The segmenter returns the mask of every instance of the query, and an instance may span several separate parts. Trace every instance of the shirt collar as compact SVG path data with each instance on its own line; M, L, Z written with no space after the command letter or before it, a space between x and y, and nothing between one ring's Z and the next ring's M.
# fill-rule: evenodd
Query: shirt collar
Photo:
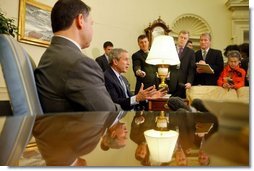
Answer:
M111 68L114 72L118 79L119 79L120 74L116 71L115 72L114 68L111 67Z
M107 60L109 61L109 57L106 53L104 54Z
M206 51L207 54L210 48L206 48L208 49L202 49L202 52Z
M75 41L69 38L62 35L56 35L54 36L61 37L70 41L76 45L80 50L81 52L81 48L79 44Z

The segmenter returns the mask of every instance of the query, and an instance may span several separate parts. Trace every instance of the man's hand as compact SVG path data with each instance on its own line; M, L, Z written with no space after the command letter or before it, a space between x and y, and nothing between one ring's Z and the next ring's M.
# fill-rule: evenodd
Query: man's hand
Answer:
M197 63L201 64L205 64L207 63L203 60L201 60Z
M146 73L143 71L139 69L136 71L136 75L143 78L144 77L146 76Z
M158 98L162 97L166 95L168 90L164 88L160 89L161 90L156 90L155 86L151 86L144 90L143 88L144 86L142 82L141 87L137 95L136 96L136 100L137 102L142 101L149 99Z
M144 90L143 87L144 89L144 85L145 84L141 83L141 87L137 95L136 96L136 101L138 102L143 101L149 98L150 97L151 97L157 93L157 91L155 87L156 86L151 86Z
M185 85L185 89L187 89L191 88L192 84L191 86L191 83L186 83Z
M157 91L156 92L152 97L148 97L147 99L159 98L165 96L167 94L168 90L166 88L162 88Z
M200 68L196 68L197 73L204 73L205 70L204 70ZM207 63L203 60L201 60L197 63L201 64L205 64Z

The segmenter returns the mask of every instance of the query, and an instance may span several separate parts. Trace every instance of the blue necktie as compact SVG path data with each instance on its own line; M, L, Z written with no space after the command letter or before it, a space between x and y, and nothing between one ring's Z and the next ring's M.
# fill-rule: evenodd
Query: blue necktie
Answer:
M126 98L130 97L128 95L126 86L123 80L121 75L120 74L119 79L121 84L124 90L124 91Z

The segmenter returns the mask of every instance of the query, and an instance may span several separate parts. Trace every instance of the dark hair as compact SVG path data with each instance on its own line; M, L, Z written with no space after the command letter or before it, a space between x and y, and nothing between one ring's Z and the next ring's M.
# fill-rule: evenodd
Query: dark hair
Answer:
M78 15L82 13L83 14L86 16L88 16L91 9L90 7L85 4L82 0L58 0L52 9L51 16L51 24L53 33L55 33L55 32L68 29L71 25L73 21Z
M244 43L240 45L239 46L240 54L241 52L242 56L246 57L243 55L245 54L248 59L249 55L249 44L248 43Z
M238 46L239 45L234 44L232 45L228 45L224 50L224 54L223 52L224 56L227 56L227 53L232 50L235 50L240 51L240 50Z
M180 109L184 109L188 111L191 111L190 107L184 103L183 99L182 99L179 97L170 97L167 102L168 107L173 111L176 111Z
M109 41L106 41L103 45L103 47L104 49L108 47L113 47L113 43Z
M208 111L204 105L202 100L200 99L194 99L191 104L191 106L195 108L197 110L201 112L208 112Z
M148 39L148 37L144 34L140 35L139 34L137 41L142 40L146 38Z
M186 44L190 43L194 43L190 40L188 40Z

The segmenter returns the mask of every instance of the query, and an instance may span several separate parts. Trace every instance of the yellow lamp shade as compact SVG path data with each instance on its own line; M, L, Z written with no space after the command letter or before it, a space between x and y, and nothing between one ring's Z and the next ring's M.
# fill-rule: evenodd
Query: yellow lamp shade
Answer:
M171 161L172 157L175 147L178 137L179 133L175 131L172 130L168 131L159 131L152 129L144 132L145 138L147 142L150 153L150 158L151 162L158 163L168 162Z
M146 62L146 63L154 65L162 64L171 65L176 65L180 64L180 61L177 53L176 48L173 37L164 35L163 35L155 37L150 50L147 57Z

